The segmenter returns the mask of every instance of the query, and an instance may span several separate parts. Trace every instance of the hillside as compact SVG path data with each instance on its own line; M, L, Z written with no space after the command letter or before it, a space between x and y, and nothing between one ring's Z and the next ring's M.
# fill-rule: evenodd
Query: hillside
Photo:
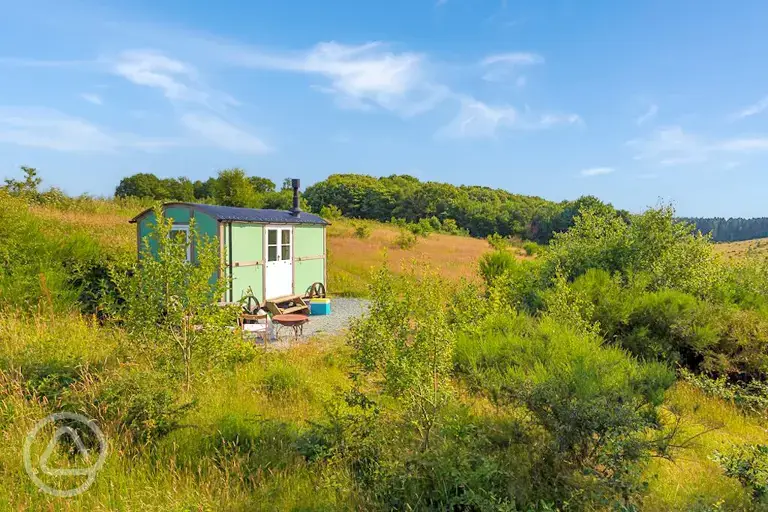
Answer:
M146 309L142 286L122 297L142 315L154 310L160 320L145 324L126 308L97 317L78 305L76 292L105 280L105 264L135 259L135 230L128 220L148 204L138 200L38 199L34 206L0 191L0 370L0 509L57 510L296 510L445 509L450 502L462 509L489 511L522 503L524 510L762 510L751 488L726 473L718 457L742 446L766 445L765 336L768 330L762 268L759 260L721 272L712 251L729 249L678 229L671 210L650 210L629 224L593 209L534 259L517 249L490 253L482 280L478 275L478 259L491 250L487 240L433 233L404 250L398 242L402 229L374 221L338 219L328 229L330 293L370 296L374 313L345 335L299 341L288 350L263 349L224 329L194 348L194 377L185 388L175 347L179 330L165 331L166 307ZM62 408L94 416L115 447L91 489L65 503L37 491L25 474L18 447L37 420ZM395 276L369 275L386 260ZM462 278L481 283L481 288L463 286Z
M464 236L433 233L426 237L418 237L415 245L408 249L401 249L395 242L401 231L390 224L373 221L356 221L343 218L333 221L328 230L328 292L333 295L365 295L370 272L386 262L393 271L398 272L403 266L413 261L426 264L439 271L448 279L458 282L461 278L476 279L477 259L491 248L485 240ZM98 240L108 251L131 258L136 252L135 226L127 222L149 204L140 202L110 201L94 200L77 209L62 210L52 207L36 206L31 209L33 216L46 221L49 232L53 233L60 228L86 233ZM369 227L370 235L366 238L357 238L354 227L363 224ZM521 258L525 257L525 252L518 248L511 248Z

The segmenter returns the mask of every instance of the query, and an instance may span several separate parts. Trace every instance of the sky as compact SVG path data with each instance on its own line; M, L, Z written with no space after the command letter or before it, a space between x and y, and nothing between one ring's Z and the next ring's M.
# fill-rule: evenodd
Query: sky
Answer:
M591 194L631 212L671 201L680 216L768 216L768 30L768 3L761 0L724 1L430 0L243 1L239 0L124 0L120 2L76 0L0 0L0 177L20 177L19 165L36 166L45 183L75 194L111 195L122 177L140 172L202 180L232 166L279 183L286 177L301 178L304 187L333 173L410 174L422 180L496 187L558 201Z

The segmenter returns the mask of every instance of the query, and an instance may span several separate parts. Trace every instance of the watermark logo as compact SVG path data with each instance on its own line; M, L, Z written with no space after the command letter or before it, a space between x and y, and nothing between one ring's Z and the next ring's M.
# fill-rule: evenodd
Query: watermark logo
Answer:
M85 492L93 483L107 456L107 444L105 436L93 420L79 414L67 412L53 413L39 421L28 434L24 442L23 455L25 468L30 478L41 491L57 497L72 497ZM36 456L41 445L47 445L40 455L33 458L33 451ZM68 455L60 456L63 450Z

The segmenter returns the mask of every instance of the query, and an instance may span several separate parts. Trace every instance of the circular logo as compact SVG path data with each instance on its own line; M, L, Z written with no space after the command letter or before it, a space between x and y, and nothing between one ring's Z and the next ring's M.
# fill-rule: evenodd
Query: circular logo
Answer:
M49 415L38 422L27 435L23 449L23 456L26 472L40 490L54 496L61 497L71 497L83 493L93 484L97 473L104 464L107 454L107 444L105 436L93 420L79 414L67 412L62 412ZM49 467L49 460L57 446L66 446L65 442L70 444L70 451L75 451L85 463L91 464L87 467L74 466L70 467ZM51 423L55 430L45 449L37 461L37 465L32 464L32 448L38 434ZM79 486L62 489L53 487L41 479L40 473L52 477L71 477L81 476L86 478ZM95 448L88 449L84 440L84 435L89 435L85 440L93 444L94 438L98 445L98 456L94 462L93 452Z

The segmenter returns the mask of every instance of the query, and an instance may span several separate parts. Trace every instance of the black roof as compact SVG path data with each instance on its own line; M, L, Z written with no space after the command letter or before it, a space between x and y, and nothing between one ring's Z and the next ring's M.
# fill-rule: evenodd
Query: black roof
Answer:
M276 224L312 224L327 225L329 223L320 217L311 213L302 212L298 215L293 215L292 212L286 210L258 209L190 203L166 203L162 207L181 206L186 206L202 212L220 221L229 221L263 223ZM130 222L135 222L153 209L148 209L133 218Z

